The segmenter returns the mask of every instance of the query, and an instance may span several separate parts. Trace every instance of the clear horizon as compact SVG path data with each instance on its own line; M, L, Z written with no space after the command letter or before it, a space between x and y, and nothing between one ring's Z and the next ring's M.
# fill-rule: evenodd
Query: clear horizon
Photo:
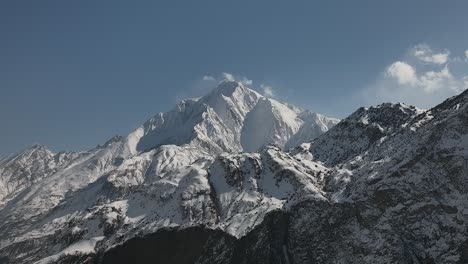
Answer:
M466 33L468 3L463 1L395 1L391 2L357 1L352 3L303 1L293 3L264 1L227 3L208 1L193 3L140 1L131 3L122 1L84 1L76 2L40 1L8 2L0 3L0 32L4 41L0 42L0 123L0 158L35 144L42 144L53 150L86 150L104 142L116 134L125 135L155 113L169 111L179 99L203 95L228 74L263 94L327 116L343 118L361 106L375 105L384 102L401 102L427 108L466 89L468 84L468 37Z

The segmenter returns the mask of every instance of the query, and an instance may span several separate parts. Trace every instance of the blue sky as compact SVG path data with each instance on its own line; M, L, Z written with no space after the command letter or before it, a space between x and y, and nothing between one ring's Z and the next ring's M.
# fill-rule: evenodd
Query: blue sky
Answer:
M361 105L370 105L385 101L403 101L423 107L428 107L464 89L466 85L468 37L467 1L208 1L7 1L0 2L0 155L11 153L36 143L45 144L55 151L89 149L116 134L125 135L156 112L169 110L180 98L199 96L214 86L217 80L222 79L224 72L252 82L252 87L261 92L265 89L278 99L334 117L345 117Z

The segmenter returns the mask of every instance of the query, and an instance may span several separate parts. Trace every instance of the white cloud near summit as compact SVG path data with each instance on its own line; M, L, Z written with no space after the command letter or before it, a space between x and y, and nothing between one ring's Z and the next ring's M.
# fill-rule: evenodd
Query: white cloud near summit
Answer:
M202 77L202 81L209 82L217 82L219 83L225 81L236 81L242 83L243 85L250 86L253 84L253 81L244 76L240 76L225 72L224 72L220 75L222 76L214 77L210 75L206 75Z
M459 59L467 56L466 52L460 56L456 57L452 57L449 50L437 51L433 51L429 45L425 44L420 44L412 48L401 58L392 63L386 67L382 74L373 85L363 91L364 98L366 105L375 105L384 102L401 102L424 108L429 108L441 102L448 97L458 94L468 87L468 60Z
M263 91L263 94L264 96L272 98L275 97L275 93L272 87L267 85L261 84L260 87Z
M224 80L231 81L237 81L243 84L248 86L253 84L253 81L243 76L234 76L233 74L224 72L222 74L223 78L223 82Z
M203 76L201 80L207 84L220 83L224 81L236 81L241 83L246 86L247 86L252 89L254 89L261 93L265 96L271 98L277 98L277 94L275 90L272 86L266 85L262 83L259 87L254 87L253 85L253 81L250 79L244 76L236 75L230 73L224 72L217 76L219 77L214 77L211 75L207 75Z

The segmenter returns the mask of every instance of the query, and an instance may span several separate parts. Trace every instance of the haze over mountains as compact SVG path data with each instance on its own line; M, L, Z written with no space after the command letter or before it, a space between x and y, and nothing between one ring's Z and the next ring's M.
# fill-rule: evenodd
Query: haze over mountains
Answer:
M373 107L359 109L342 121L306 111L261 95L238 82L226 81L202 98L181 100L171 111L157 114L125 137L117 136L90 151L53 153L44 146L38 145L0 160L0 263L125 263L129 262L214 263L462 263L468 262L468 222L468 180L465 175L468 170L468 95L464 92L429 110L423 110L410 106L386 103Z

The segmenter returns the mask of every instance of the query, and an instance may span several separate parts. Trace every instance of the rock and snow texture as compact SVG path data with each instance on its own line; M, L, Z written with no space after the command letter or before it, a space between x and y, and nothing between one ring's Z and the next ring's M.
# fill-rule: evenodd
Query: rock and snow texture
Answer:
M204 97L184 100L169 112L156 114L141 126L125 137L117 136L89 151L53 153L40 145L0 160L0 256L14 263L56 262L71 255L90 255L90 246L95 250L104 250L133 237L151 233L163 227L204 225L222 230L236 237L242 237L260 223L269 211L288 207L292 202L307 199L325 199L321 186L324 174L328 169L318 163L305 159L301 160L282 151L285 146L294 146L312 139L332 127L338 120L304 111L265 97L237 82L225 82ZM313 132L305 131L310 127L315 128Z
M405 128L410 121L417 115L422 113L422 110L402 104L395 104L385 103L376 107L364 108L360 108L333 128L327 133L320 136L313 140L309 150L315 159L332 166L347 161L365 151L374 144L384 140L393 133Z
M236 82L226 82L206 96L182 101L170 112L157 114L126 137L114 137L103 145L86 152L54 154L39 145L0 161L0 261L15 263L60 263L75 262L92 263L111 248L168 228L189 230L194 227L205 237L209 236L203 228L217 232L206 242L213 247L197 259L197 263L270 263L413 263L468 263L468 228L468 91L449 99L436 107L425 111L401 104L383 104L375 107L361 108L342 121L307 112L265 97Z
M0 208L3 208L6 203L20 192L36 183L53 174L62 168L67 166L81 154L77 153L71 153L63 152L54 154L44 146L36 145L18 154L7 157L0 161Z
M326 191L333 204L322 204L314 201L298 204L293 211L290 229L294 230L290 243L296 262L303 263L313 262L330 263L467 263L468 230L467 177L468 167L467 144L468 126L467 119L468 96L466 92L397 125L404 127L399 132L385 135L386 138L370 146L363 152L336 166L327 176ZM308 222L315 222L314 226L304 227ZM339 254L332 253L339 248Z

